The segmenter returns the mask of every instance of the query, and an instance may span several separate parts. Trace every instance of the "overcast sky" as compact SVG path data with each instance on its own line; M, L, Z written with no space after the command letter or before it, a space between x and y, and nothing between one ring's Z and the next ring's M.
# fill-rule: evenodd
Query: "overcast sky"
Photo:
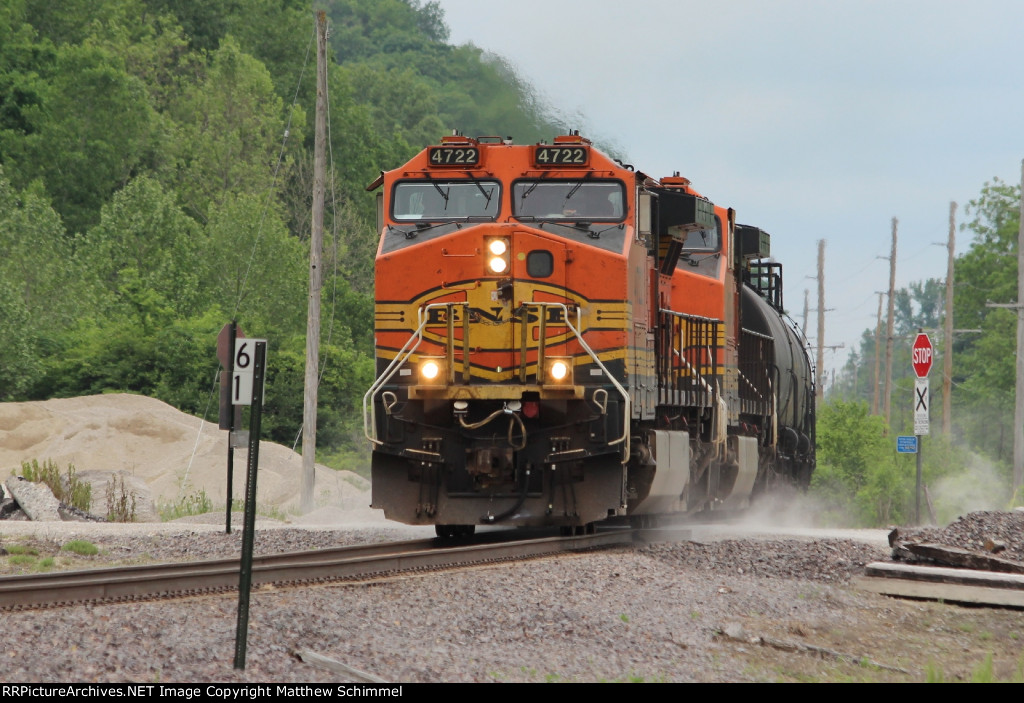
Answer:
M892 217L898 217L897 287L932 277L945 279L949 202L958 202L958 224L965 220L964 206L994 177L1018 184L1024 148L1024 3L1012 0L928 1L812 0L646 0L634 4L617 0L440 0L454 44L472 43L509 61L567 121L594 139L611 144L637 168L657 178L678 171L714 203L736 209L739 223L760 226L772 235L772 256L784 264L785 304L801 323L805 288L810 291L810 335L815 342L817 240L825 239L826 345L846 345L825 355L826 374L843 363L865 328L874 328L879 296L888 286ZM957 252L964 252L972 240L967 232L957 232Z

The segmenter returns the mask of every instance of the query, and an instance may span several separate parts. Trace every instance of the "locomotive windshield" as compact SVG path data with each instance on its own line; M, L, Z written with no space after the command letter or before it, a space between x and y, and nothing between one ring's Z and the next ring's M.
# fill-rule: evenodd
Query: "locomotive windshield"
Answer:
M622 183L617 181L590 181L582 179L573 181L522 180L513 183L513 215L517 217L550 220L566 219L591 221L598 220L618 221L623 218L625 210L625 192Z
M474 217L493 219L498 215L501 185L494 181L460 180L418 180L399 182L394 188L392 216L395 221L432 221Z

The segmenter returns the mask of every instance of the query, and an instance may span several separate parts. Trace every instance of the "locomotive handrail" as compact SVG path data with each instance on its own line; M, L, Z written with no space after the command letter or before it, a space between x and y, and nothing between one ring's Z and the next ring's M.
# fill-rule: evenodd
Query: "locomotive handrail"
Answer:
M392 378L399 368L418 348L423 338L423 331L429 317L425 314L432 308L450 308L455 305L469 306L467 301L453 303L436 303L421 307L418 311L418 326L385 370L364 395L363 403L364 425L364 434L368 440L377 445L383 444L376 435L375 397L382 387ZM562 310L564 322L587 354L602 371L624 399L623 432L620 437L607 443L611 445L624 444L623 463L628 462L630 441L631 403L628 392L608 369L584 339L582 334L571 322L568 307L565 303L551 302L524 302L524 306L547 307L556 307ZM453 340L449 338L447 346L452 347ZM448 318L450 323L452 317L449 313ZM544 320L546 315L539 316Z
M429 304L418 309L418 326L385 370L364 395L363 403L364 419L364 434L368 440L377 445L383 445L381 441L376 438L376 423L374 398L383 385L387 383L394 375L400 366L415 352L423 338L423 330L429 318L424 313L433 308L445 307L450 308L456 305L468 306L468 302L448 302ZM409 348L414 341L413 347Z
M624 428L623 435L615 440L608 442L609 446L624 443L624 458L623 463L627 462L629 457L631 414L631 401L627 391L610 372L597 355L585 341L581 332L571 324L568 308L566 303L533 301L523 301L523 306L552 307L562 308L564 323L571 331L581 346L623 397L624 401ZM543 354L542 350L545 344L542 330L538 355L538 375L542 364ZM543 325L546 316L541 314L540 319Z

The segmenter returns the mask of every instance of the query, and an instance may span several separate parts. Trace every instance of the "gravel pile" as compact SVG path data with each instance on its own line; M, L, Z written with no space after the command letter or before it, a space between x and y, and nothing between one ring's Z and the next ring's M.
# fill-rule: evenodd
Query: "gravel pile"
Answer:
M862 574L865 564L883 559L886 553L869 545L848 540L826 540L810 543L791 540L730 540L706 544L692 543L652 546L643 551L677 568L720 573L748 574L759 577L797 579L830 583L844 583L854 576Z
M1015 510L1011 512L989 511L979 511L963 516L944 528L899 529L899 536L902 541L925 542L932 542L974 551L985 551L985 545L989 540L1004 543L1007 548L997 555L1002 558L1024 562L1024 512Z

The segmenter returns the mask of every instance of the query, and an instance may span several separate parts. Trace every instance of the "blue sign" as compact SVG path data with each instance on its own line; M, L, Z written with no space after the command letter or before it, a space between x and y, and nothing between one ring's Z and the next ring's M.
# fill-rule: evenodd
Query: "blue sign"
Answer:
M918 438L915 436L897 436L897 452L915 454L918 452Z

